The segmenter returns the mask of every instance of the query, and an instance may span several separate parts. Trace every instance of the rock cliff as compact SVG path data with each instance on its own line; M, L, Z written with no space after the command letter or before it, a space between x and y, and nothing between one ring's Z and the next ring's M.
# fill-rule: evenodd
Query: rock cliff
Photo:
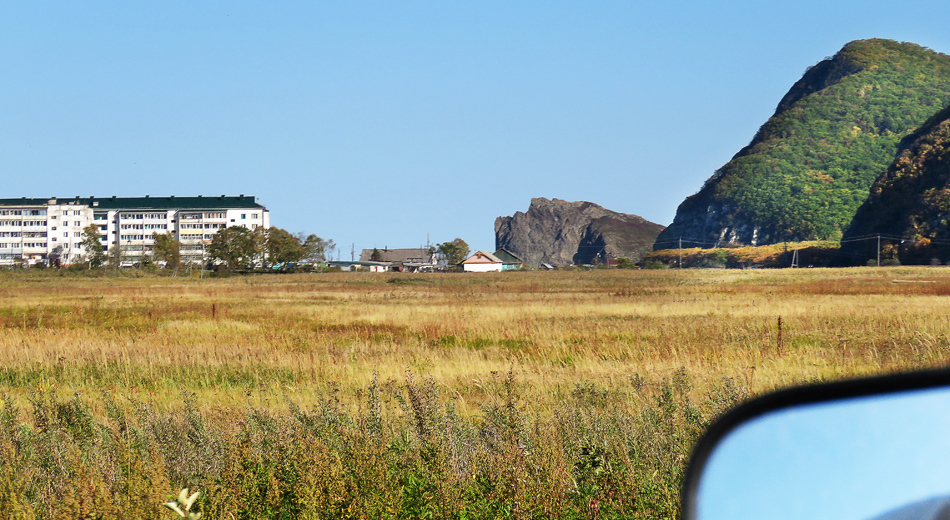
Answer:
M533 198L527 212L517 212L512 216L498 217L495 222L496 249L504 248L519 256L529 265L548 263L555 265L588 264L624 257L636 261L649 250L663 226L648 221L638 216L611 211L590 202L571 202L557 199Z

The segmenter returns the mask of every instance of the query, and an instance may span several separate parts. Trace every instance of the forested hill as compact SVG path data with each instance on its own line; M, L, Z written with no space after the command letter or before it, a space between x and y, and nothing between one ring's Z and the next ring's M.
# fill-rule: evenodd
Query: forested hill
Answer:
M842 242L842 250L860 261L876 257L878 244L875 236L865 241L860 238L879 234L884 236L884 245L899 246L900 261L904 263L930 263L934 258L943 262L950 260L950 107L940 112L913 134L905 138L895 161L873 185L868 198L858 211Z
M709 247L728 243L763 244L790 241L839 238L866 197L873 181L893 162L900 140L950 103L950 57L914 44L875 39L849 42L835 56L812 66L781 100L774 115L761 127L751 142L709 178L699 192L687 198L679 207L673 222L658 238L654 249L672 248L682 236L683 245Z

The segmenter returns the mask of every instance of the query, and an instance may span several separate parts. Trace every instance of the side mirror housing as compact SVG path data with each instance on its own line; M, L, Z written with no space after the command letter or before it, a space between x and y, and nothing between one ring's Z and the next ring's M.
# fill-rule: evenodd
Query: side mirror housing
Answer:
M916 520L950 518L950 370L937 370L798 387L759 397L737 407L712 425L695 449L685 479L682 501L684 520L820 520Z

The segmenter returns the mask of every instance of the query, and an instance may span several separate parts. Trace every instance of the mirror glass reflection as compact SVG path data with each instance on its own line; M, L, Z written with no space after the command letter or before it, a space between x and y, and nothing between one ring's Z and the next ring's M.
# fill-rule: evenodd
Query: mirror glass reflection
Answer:
M908 520L950 518L950 390L942 388L799 406L766 414L744 424L726 436L712 453L699 481L696 510L698 520Z

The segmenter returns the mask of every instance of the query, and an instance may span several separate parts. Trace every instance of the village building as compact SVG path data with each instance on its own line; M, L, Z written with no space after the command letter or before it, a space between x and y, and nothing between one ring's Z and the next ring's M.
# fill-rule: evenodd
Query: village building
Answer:
M388 271L403 272L432 272L434 264L434 250L425 248L414 248L392 249L387 248L362 249L359 263L376 262L388 265Z
M520 257L503 248L498 250L493 255L503 262L502 269L504 271L523 269L525 264L523 260Z
M123 264L131 265L152 256L155 243L153 233L170 234L181 243L180 251L182 262L198 263L206 260L206 247L217 232L228 227L238 226L250 229L270 227L269 212L254 196L238 196L202 197L125 197L25 198L0 199L0 266L46 264L67 264L82 261L87 254L82 245L84 228L93 223L97 226L103 250L110 255L116 248Z
M483 251L477 251L462 262L463 272L500 272L503 270L504 262L493 254Z

